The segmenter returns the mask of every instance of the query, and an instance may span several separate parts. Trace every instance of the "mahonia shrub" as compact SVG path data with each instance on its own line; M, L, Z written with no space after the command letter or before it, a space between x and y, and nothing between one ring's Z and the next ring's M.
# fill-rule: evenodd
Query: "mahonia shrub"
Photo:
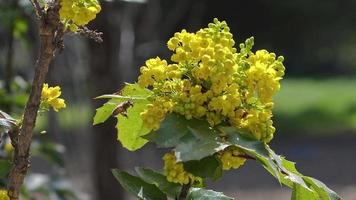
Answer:
M98 108L94 120L94 125L104 122L113 114L118 120L117 128L119 132L118 138L124 147L130 150L137 150L143 146L149 141L157 144L158 148L172 148L163 157L164 162L163 173L143 168L136 168L138 177L119 170L113 170L114 175L125 189L142 199L167 199L167 197L181 199L233 199L218 192L204 189L206 178L217 180L221 175L223 170L237 169L243 165L247 159L252 159L258 162L281 183L293 189L292 199L339 199L336 193L317 180L300 174L295 168L293 163L276 154L267 144L273 139L275 131L272 119L273 97L280 88L280 80L284 77L285 69L283 62L284 58L266 50L253 51L254 37L249 38L237 48L232 34L226 22L215 19L208 26L193 33L183 30L174 34L167 43L167 47L172 53L169 61L158 57L149 59L145 63L141 68L137 83L133 84L128 84L117 94L101 96L97 98L110 99L102 107Z

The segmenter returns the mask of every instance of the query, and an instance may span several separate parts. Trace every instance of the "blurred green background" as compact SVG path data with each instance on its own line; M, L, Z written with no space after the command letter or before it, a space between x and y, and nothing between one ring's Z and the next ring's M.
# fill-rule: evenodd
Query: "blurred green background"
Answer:
M160 158L162 151L156 150L150 145L136 153L126 152L116 140L114 121L95 127L91 126L92 117L96 107L103 103L92 99L102 94L116 92L122 87L123 83L135 81L140 67L146 59L158 56L169 59L169 53L165 45L167 40L176 32L184 28L192 32L206 26L215 17L228 22L236 42L240 43L250 36L255 36L255 49L265 49L285 57L286 76L282 83L281 90L275 97L274 120L277 132L271 145L280 153L297 162L302 171L322 180L334 187L346 199L356 200L356 174L352 167L356 162L352 155L356 149L356 1L316 0L285 1L281 0L268 1L258 0L253 1L173 0L101 0L102 12L89 27L104 32L104 41L101 45L75 35L66 36L65 41L66 47L63 53L57 56L51 67L47 81L52 85L61 85L64 97L67 101L67 109L57 113L52 112L39 118L36 132L48 131L43 137L56 141L66 147L66 152L63 156L65 166L63 170L81 199L124 199L124 194L109 172L110 167L128 169L137 165L147 165L158 168L162 165ZM27 0L0 0L0 109L8 111L15 116L20 116L28 91L27 81L31 81L38 48L37 26L32 10ZM241 199L287 199L286 191L252 164L248 163L241 171L228 173L222 181L227 183L216 186ZM57 169L43 167L42 160L34 162L33 172L56 174Z

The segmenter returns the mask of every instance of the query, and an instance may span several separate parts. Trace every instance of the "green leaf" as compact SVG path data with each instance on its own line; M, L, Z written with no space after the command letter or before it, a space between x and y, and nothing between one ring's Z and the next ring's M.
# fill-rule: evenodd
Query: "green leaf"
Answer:
M145 182L156 185L158 188L170 197L175 198L178 196L182 188L180 184L174 183L167 181L166 177L160 173L157 172L150 169L137 167L135 170L141 179L142 178Z
M323 183L318 180L311 177L305 176L303 176L304 181L314 189L323 200L339 200L342 198L334 192L334 191L329 188Z
M123 188L132 194L141 199L146 200L166 200L167 198L165 194L154 185L148 183L144 181L140 178L129 174L125 172L121 171L117 169L113 169L112 172L116 179L119 181Z
M128 118L119 114L117 117L118 122L116 126L118 130L118 139L122 144L124 147L131 151L137 150L138 149L145 145L145 144L149 141L141 137L145 135L150 132L150 129L146 128L143 123L143 121L141 118L140 113L146 108L146 104L149 103L148 101L143 103L139 102L135 103L133 107L130 107L127 111Z
M254 158L261 163L263 167L275 177L279 181L280 181L281 173L278 167L271 157L270 159L269 151L266 147L266 144L260 141L245 137L245 136L239 133L239 130L233 127L219 127L219 129L225 136L226 134L226 140L230 145L234 145L238 147L245 152L245 153Z
M187 200L233 200L233 198L226 196L223 193L214 191L212 190L207 190L200 188L191 188L187 197Z
M0 160L0 177L1 179L6 178L6 177L10 170L12 165L11 164L8 160Z
M196 160L188 161L183 163L184 167L185 170L191 173L196 176L198 176L203 178L210 177L214 179L212 180L216 180L222 176L222 165L219 159L214 156L209 156L200 160Z
M125 96L112 94L108 94L106 95L102 95L95 98L96 99L111 99L126 100L143 100L147 99L146 97L142 97L130 96Z
M226 140L230 143L237 146L251 154L251 156L265 157L269 157L269 153L264 143L260 141L245 137L239 133L237 129L234 127L219 127L219 130L227 137Z
M122 101L117 99L110 99L109 101L102 106L96 109L96 113L93 120L93 125L96 125L105 122L113 113L115 109Z
M248 137L238 129L234 127L219 127L211 128L206 121L194 119L188 121L183 117L176 114L170 114L162 123L161 129L144 137L155 143L160 147L176 147L174 149L177 161L184 161L184 169L197 176L204 177L210 177L217 178L218 170L217 164L209 163L214 161L211 160L211 155L229 146L233 145L238 147L245 153L258 161L270 173L281 183L289 187L294 189L293 195L297 198L313 198L319 195L322 199L331 200L339 200L340 198L337 194L328 188L321 182L303 175L296 170L295 163L289 161L278 155L265 143ZM215 166L210 169L205 166Z
M306 189L300 185L296 184L294 184L292 193L292 197L291 200L320 200L318 194L313 191L308 190Z
M184 116L177 114L173 113L169 115L161 122L160 127L158 130L149 134L144 137L152 142L156 143L159 148L168 148L176 146L179 142L181 138L189 132L187 126L192 123L192 122L188 121ZM195 119L192 119L193 123L194 123Z
M295 183L303 187L308 190L312 191L307 185L304 181L302 177L303 175L298 172L297 171L293 163L286 160L283 163L283 158L275 153L274 151L267 146L267 148L274 162L275 162L282 173L282 178L283 176L282 183L289 186L292 185L292 187Z
M120 95L110 94L112 95L103 95L95 98L98 99L109 98L108 102L103 105L103 106L96 109L96 113L94 117L93 124L94 125L96 125L105 122L113 113L113 112L119 104L123 102L128 100L132 100L134 103L141 102L147 102L147 98L151 95L152 92L150 90L143 88L136 84L126 84L124 88L122 90Z
M102 123L108 119L112 114L117 107L123 102L129 99L133 101L133 107L129 107L127 110L127 117L122 115L116 115L118 122L116 126L118 133L118 139L126 149L133 151L138 149L145 145L148 141L142 137L151 131L143 126L143 122L139 114L145 109L147 104L150 103L147 99L152 93L150 90L143 88L136 84L126 84L120 95L104 95L98 98L102 98L106 97L111 99L101 107L97 109L94 119L93 125Z
M201 126L201 124L192 124L192 127L188 127L190 134L188 134L181 139L180 143L176 146L175 151L175 155L178 161L183 161L183 162L191 160L199 160L222 150L228 146L228 144L224 143L218 135L215 130L210 128L207 126Z

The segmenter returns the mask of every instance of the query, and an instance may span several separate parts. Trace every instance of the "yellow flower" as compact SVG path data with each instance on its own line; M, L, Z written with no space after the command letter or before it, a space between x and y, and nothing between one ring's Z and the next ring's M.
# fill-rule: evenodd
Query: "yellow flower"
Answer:
M7 191L5 190L0 190L0 200L10 200L9 196L7 195Z
M237 169L245 163L246 159L242 157L240 157L244 155L238 148L234 146L231 146L220 152L219 153L218 155L222 163L223 170Z
M77 32L78 26L83 26L87 24L94 19L95 19L96 15L101 11L101 8L97 0L62 0L60 1L61 7L59 11L61 21L63 22L66 27L67 28L73 32Z
M54 111L58 112L58 110L66 107L65 100L61 98L59 98L61 94L61 89L59 86L53 87L49 87L48 84L45 83L43 86L41 97L41 101L40 108L43 110L48 110L50 106L51 107L52 107Z
M15 149L14 148L11 143L12 142L7 142L4 147L5 152L8 154L13 153L11 152Z
M163 156L164 164L164 173L167 178L168 181L171 182L182 184L186 184L190 183L199 185L202 181L201 177L196 177L189 173L184 170L183 163L179 162L176 161L176 158L173 152L169 152L171 153L167 153Z

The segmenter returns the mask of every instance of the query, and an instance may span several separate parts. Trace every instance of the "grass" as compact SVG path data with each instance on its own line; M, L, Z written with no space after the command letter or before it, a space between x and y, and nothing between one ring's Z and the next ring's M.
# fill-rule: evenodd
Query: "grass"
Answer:
M356 79L351 79L339 78L337 79L323 79L319 80L307 79L289 79L283 80L281 89L275 98L275 107L274 111L276 128L282 131L303 133L304 132L309 134L314 133L331 133L343 131L356 131Z

